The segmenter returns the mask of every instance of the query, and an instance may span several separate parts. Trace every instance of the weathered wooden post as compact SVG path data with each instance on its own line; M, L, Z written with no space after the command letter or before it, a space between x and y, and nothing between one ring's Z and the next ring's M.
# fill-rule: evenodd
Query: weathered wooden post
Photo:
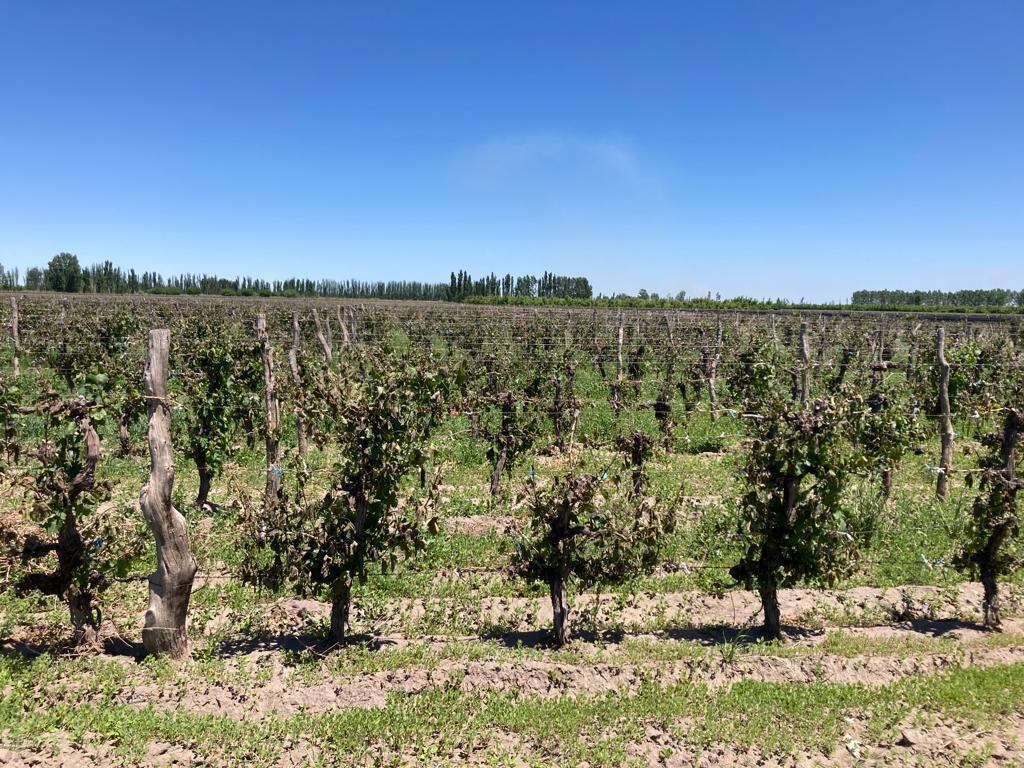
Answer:
M13 346L13 374L15 378L20 377L20 361L21 347L19 327L19 311L17 297L12 295L11 300L11 330Z
M799 351L801 363L800 382L800 399L801 405L805 405L809 399L810 385L810 351L808 333L808 324L805 322L801 322L799 331L800 347Z
M954 434L952 423L949 397L950 367L945 356L945 333L944 328L940 327L937 333L937 351L936 358L940 371L939 390L938 395L941 445L936 488L937 497L941 500L946 499L949 482L949 476L952 465L953 445Z
M317 340L320 343L326 367L332 366L333 360L333 346L330 337L330 327L329 318L327 318L326 332L317 310L314 306L312 312Z
M188 655L187 616L192 587L197 567L189 542L185 519L171 502L174 476L170 410L167 387L170 332L166 329L150 330L144 381L144 391L148 406L148 439L151 462L149 480L141 491L140 504L144 517L156 540L157 570L149 577L150 601L145 617L142 635L147 652L181 658Z
M298 356L301 344L301 334L298 315L296 312L293 316L293 335L292 346L289 352L289 365L293 384L297 392L301 391L302 383L298 363ZM294 410L296 425L298 452L301 457L307 456L308 445L303 414L301 406L297 404Z
M617 343L616 372L616 379L614 387L613 407L617 415L622 407L622 389L624 373L623 358L624 328L624 319L621 309L618 318Z
M281 484L280 449L280 412L273 369L273 351L267 330L266 318L265 314L258 314L256 324L257 335L260 342L264 376L264 384L266 423L266 460L267 464L264 503L265 510L270 511L276 504Z
M351 344L351 340L346 320L348 314L346 309L344 316L340 304L336 311L337 318L342 334L342 340L343 348L348 349Z
M721 317L717 315L715 340L713 351L706 348L702 353L705 357L704 363L709 399L709 406L711 411L712 419L717 419L718 413L717 384L717 371L720 360L723 344L723 327Z

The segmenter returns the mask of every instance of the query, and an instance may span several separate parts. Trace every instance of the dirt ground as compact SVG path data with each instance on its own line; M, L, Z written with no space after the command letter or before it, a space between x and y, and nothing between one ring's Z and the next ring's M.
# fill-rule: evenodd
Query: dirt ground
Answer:
M280 630L275 637L247 642L225 641L218 654L224 666L216 677L182 673L161 683L142 670L130 644L102 657L124 667L115 702L167 714L184 712L247 721L382 707L395 695L414 697L431 691L456 690L477 695L500 691L520 698L542 700L593 695L631 696L646 684L701 683L715 690L742 681L789 683L831 682L883 687L900 679L924 677L962 666L981 668L1024 662L1024 646L1012 640L1024 634L1024 619L1013 616L1004 622L1005 643L992 644L992 635L975 624L981 600L979 585L965 583L952 590L928 587L833 591L787 590L781 594L788 639L781 650L765 652L747 622L758 610L752 593L641 595L612 608L613 597L580 596L576 611L613 610L627 628L655 610L667 611L670 629L593 635L583 631L568 652L551 650L536 626L550 620L550 607L544 599L496 598L484 601L480 620L521 615L522 627L481 641L480 635L405 637L399 620L379 622L369 646L383 653L414 649L429 652L430 662L383 669L346 671L318 665L313 675L295 660L300 654L329 658L330 652L305 632L328 613L329 605L311 600L279 599L264 605L267 620ZM951 756L980 753L990 765L1024 765L1024 717L1014 714L993 729L945 718L908 718L888 744L872 740L861 721L849 718L839 746L830 753L765 754L725 743L697 749L687 741L685 716L671 730L652 725L627 750L636 764L668 766L962 765ZM41 747L0 748L0 767L122 766L114 744L58 733ZM544 750L515 733L496 731L470 749L425 762L380 744L374 763L389 764L536 765ZM151 742L143 764L158 766L219 766L231 763L202 754L187 743ZM344 765L347 759L301 739L282 745L279 766ZM231 611L223 611L192 632L209 635L232 623ZM36 650L27 635L6 642L3 653L30 654ZM419 601L395 601L393 616L413 616L426 609ZM460 649L472 642L494 649L489 658L466 657ZM840 627L848 649L837 653L829 638ZM525 646L529 656L511 655Z

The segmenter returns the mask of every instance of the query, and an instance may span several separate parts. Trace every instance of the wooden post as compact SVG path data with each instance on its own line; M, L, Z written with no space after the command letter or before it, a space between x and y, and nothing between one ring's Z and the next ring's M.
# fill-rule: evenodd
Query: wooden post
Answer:
M151 462L149 480L141 491L140 504L144 517L156 539L157 569L149 578L150 590L150 603L145 615L142 637L146 651L155 654L166 654L173 658L182 658L188 654L188 639L186 625L189 602L197 566L191 550L185 519L171 502L174 478L170 409L167 394L167 386L170 333L167 329L150 330L144 381L144 390L148 406L148 439Z
M351 337L351 342L353 346L359 346L360 342L360 334L357 319L356 309L350 308L346 313L346 315L349 319L349 329ZM360 312L366 313L365 305L360 305Z
M264 374L266 426L266 460L267 464L264 503L265 510L269 511L276 505L281 483L280 450L280 413L273 368L273 349L268 335L265 314L258 314L256 324L257 335L260 342Z
M298 365L298 355L301 343L301 334L298 316L296 312L293 316L293 342L289 354L289 365L293 384L297 393L301 391L302 383ZM298 452L301 457L307 456L308 445L303 414L300 405L296 404L294 411L296 425Z
M328 318L327 331L325 335L324 327L316 308L314 307L312 311L317 339L321 346L325 363L328 367L332 365L333 361L333 354L332 343L329 337L330 331L329 320Z
M614 410L618 413L622 406L622 387L624 374L623 357L624 327L624 321L622 313L620 309L618 320L617 343L616 372L616 381L614 389L614 400L613 404Z
M716 322L716 333L713 351L706 348L702 353L705 357L704 366L707 383L711 416L713 420L717 419L718 413L717 386L717 369L720 359L723 343L723 328L720 314Z
M808 334L808 324L805 322L801 322L800 327L800 351L799 349L801 363L800 384L800 401L802 405L806 404L809 398L810 386L810 352Z
M343 348L347 348L350 346L351 342L350 336L345 317L343 315L341 306L339 305L336 312L340 328L342 332L343 339L342 340ZM347 316L347 310L345 314Z
M917 360L918 346L918 334L922 324L919 322L911 329L910 336L910 343L908 352L906 372L908 380L912 378L914 374Z
M674 326L670 315L666 315L665 318L667 333L667 346L665 358L665 390L667 391L672 385L674 379L675 369L675 353Z
M937 497L942 501L946 498L949 482L949 474L952 466L953 444L954 435L951 417L949 396L950 368L945 356L945 335L944 328L940 327L937 333L937 351L936 358L940 371L940 376L938 397L939 409L941 447L936 490Z
M13 345L13 374L15 378L20 377L20 358L21 348L19 328L19 314L17 296L11 296L11 329Z

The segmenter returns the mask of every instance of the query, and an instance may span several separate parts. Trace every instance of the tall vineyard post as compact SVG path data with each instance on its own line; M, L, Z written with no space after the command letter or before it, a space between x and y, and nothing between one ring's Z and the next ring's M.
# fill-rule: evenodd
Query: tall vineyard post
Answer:
M613 407L617 415L623 406L622 400L624 372L623 355L624 331L624 320L622 312L620 311L618 317L616 369L616 377L613 389Z
M11 307L11 317L10 322L13 347L13 356L12 360L13 374L16 379L20 376L20 364L21 344L19 328L19 310L17 296L10 297Z
M808 324L805 322L801 322L799 336L799 352L801 365L800 380L800 401L801 405L806 405L809 397L810 387L810 359L811 359L808 334Z
M292 381L297 393L301 392L302 382L298 364L298 357L301 346L301 335L298 314L294 313L292 320L293 337L291 348L289 352L289 364ZM298 452L300 457L306 457L308 450L308 444L302 408L297 404L294 410L294 415L296 427Z
M330 333L329 317L327 320L327 328L325 333L324 326L317 310L314 306L312 310L316 337L320 345L326 366L331 367L333 360L333 347L332 342L329 337Z
M263 367L266 422L266 480L264 498L264 509L269 511L276 505L281 485L280 412L275 380L273 362L273 350L267 329L266 316L262 313L257 316L256 324L257 336L260 343Z
M149 480L141 491L140 504L144 516L156 539L157 569L149 578L150 602L144 618L143 643L148 652L178 658L188 655L187 613L197 565L191 550L185 519L171 501L174 478L171 420L167 386L170 333L167 329L150 330L144 384L149 416L148 437L151 461Z
M345 318L343 315L340 304L337 308L336 313L338 321L342 334L342 340L343 348L346 349L351 345L351 340L350 335Z
M706 379L709 399L709 405L713 419L717 418L718 410L717 373L723 347L723 327L721 317L717 316L716 323L715 341L713 346L706 346L702 352L702 365Z
M936 357L940 372L938 395L941 446L936 489L936 495L941 501L946 499L949 483L949 477L952 466L953 446L954 433L953 429L949 396L949 389L951 370L945 355L945 330L941 326L937 332L937 353Z

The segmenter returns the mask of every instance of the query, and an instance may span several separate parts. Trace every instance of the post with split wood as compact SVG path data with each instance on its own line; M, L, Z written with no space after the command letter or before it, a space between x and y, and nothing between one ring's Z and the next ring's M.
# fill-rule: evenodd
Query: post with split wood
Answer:
M149 577L150 601L144 618L143 643L149 653L181 658L188 654L188 640L186 623L190 598L197 567L190 545L185 518L173 505L171 500L174 478L171 420L167 386L170 333L166 328L149 332L147 360L144 377L144 391L148 406L148 437L151 465L148 483L141 489L140 504L144 517L156 540L157 570Z
M809 398L810 388L810 351L808 333L808 324L805 322L801 322L799 331L800 347L799 351L801 364L800 381L800 401L802 405L806 404Z
M298 315L297 313L293 315L293 335L292 346L289 352L289 365L293 384L297 394L302 392L302 382L298 364L298 356L301 345L301 334ZM308 446L303 413L300 405L296 404L294 414L296 425L298 452L301 457L306 457L308 450Z
M949 483L949 476L952 465L954 431L951 418L951 412L949 396L949 387L951 370L945 355L945 335L944 328L939 328L937 334L937 351L936 358L940 373L938 397L941 447L936 490L937 497L941 500L946 499Z
M329 317L327 318L326 331L324 325L315 306L312 310L316 337L320 345L326 366L330 367L333 362L333 345L330 336L330 326Z
M276 506L281 484L282 471L280 465L281 454L280 449L280 412L274 375L273 352L267 329L265 314L258 314L256 324L257 336L260 343L264 375L265 412L266 416L266 460L267 464L264 503L264 509L268 511Z
M20 377L20 362L21 346L19 328L19 311L17 297L12 295L11 300L11 330L13 346L13 374L15 378Z
M345 315L343 315L341 306L339 305L336 312L338 321L342 334L342 343L344 349L348 349L352 344L346 320L348 314L346 309Z
M617 342L616 373L616 377L615 384L613 388L613 407L617 415L622 407L622 391L624 375L623 354L624 332L624 318L620 309L618 319Z
M721 316L717 316L716 323L715 340L713 345L705 345L702 352L703 360L702 364L704 371L708 393L711 416L714 421L718 418L717 373L723 346L723 328Z

